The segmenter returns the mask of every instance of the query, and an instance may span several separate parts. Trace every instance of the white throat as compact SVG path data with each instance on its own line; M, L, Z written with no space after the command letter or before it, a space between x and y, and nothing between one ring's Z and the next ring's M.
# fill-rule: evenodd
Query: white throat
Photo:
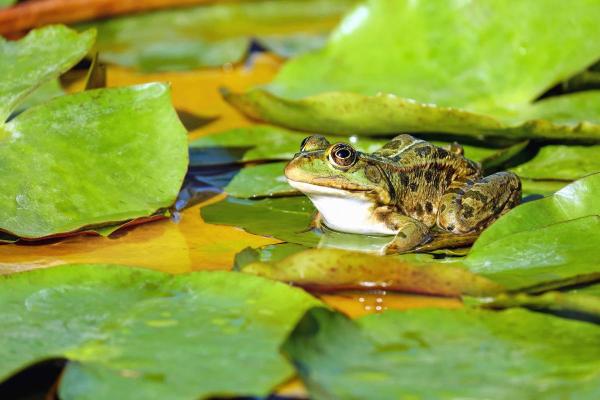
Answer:
M376 220L373 216L374 205L372 200L366 196L359 193L353 192L295 181L288 180L289 184L296 189L306 194L321 214L325 223L328 227L338 231L351 233L381 235L394 235L396 232L390 229L382 222Z

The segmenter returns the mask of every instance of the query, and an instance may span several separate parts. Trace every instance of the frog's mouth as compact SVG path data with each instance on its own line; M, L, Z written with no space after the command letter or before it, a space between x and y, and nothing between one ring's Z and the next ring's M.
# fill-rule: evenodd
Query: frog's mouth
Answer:
M350 188L336 188L328 186L323 186L311 183L309 183L292 180L288 178L288 183L294 188L308 195L313 194L323 195L335 197L347 197L352 195L361 194L365 195L372 190L361 188L357 186Z

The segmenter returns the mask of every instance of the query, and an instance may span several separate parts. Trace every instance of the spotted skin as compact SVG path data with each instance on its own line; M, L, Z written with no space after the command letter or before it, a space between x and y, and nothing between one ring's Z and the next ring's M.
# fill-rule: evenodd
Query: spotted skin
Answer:
M323 187L342 190L350 196L367 196L372 204L371 213L374 222L381 223L398 234L388 247L388 252L401 252L410 250L429 241L433 230L462 235L481 231L503 214L518 204L521 196L521 185L517 176L509 172L501 172L484 177L478 164L464 157L462 147L455 143L445 149L405 134L398 136L372 154L357 152L346 144L330 144L324 137L316 135L305 139L301 150L286 167L286 175L290 181L304 182ZM339 157L348 157L339 161Z

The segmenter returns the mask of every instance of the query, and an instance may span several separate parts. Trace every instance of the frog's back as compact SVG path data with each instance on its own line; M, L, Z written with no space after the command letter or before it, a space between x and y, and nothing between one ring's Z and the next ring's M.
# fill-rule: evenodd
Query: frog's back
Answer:
M481 176L481 171L477 164L463 157L461 149L457 148L453 151L442 148L425 141L419 140L409 135L400 135L372 155L382 160L382 167L392 188L392 203L404 214L419 220L430 226L434 225L440 199L453 182L468 179L475 179Z

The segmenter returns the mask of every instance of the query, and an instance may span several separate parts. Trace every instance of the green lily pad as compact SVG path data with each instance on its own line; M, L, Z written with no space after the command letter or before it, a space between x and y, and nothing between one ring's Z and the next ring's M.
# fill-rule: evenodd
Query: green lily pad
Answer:
M279 162L253 166L242 169L228 184L225 188L225 192L232 196L243 198L258 198L299 194L299 192L291 187L288 183L283 171L287 162Z
M575 180L594 173L600 172L600 146L577 146L549 145L541 148L539 152L532 160L511 169L522 178L540 180L561 180L568 181Z
M0 0L0 8L7 7L12 5L17 2L16 1L16 0Z
M371 0L356 7L338 26L323 49L298 57L285 65L273 82L264 89L257 89L242 95L229 94L225 98L249 116L294 129L319 132L354 134L395 134L399 132L438 132L479 138L483 136L504 137L516 140L552 138L600 142L600 94L590 91L531 103L549 88L584 69L600 57L600 43L594 39L600 32L594 17L600 10L600 5L592 1L583 1L572 7L559 0L523 1L516 6L501 1L461 3L453 1L440 5L432 5L425 1Z
M482 233L471 251L476 252L494 242L520 232L531 231L554 224L587 216L600 215L600 203L598 199L600 195L600 172L581 179L565 187L550 197L520 205L502 217Z
M240 271L273 279L316 290L343 290L378 289L456 297L461 295L480 296L490 296L504 291L501 286L485 278L476 275L463 268L450 265L407 262L398 257L384 257L358 252L352 252L336 249L311 249L290 255L277 262L253 262L241 267Z
M588 323L563 319L519 309L498 312L466 309L453 310L431 309L419 309L368 316L352 321L340 314L323 309L310 310L301 321L283 347L284 352L292 359L313 399L356 398L396 399L400 398L447 399L459 398L501 400L506 399L594 399L600 396L600 346L600 328Z
M305 310L320 303L300 290L252 276L226 272L200 272L177 276L129 267L97 265L70 265L0 277L0 302L4 305L0 311L0 377L4 379L35 362L62 356L70 361L60 384L59 392L62 399L143 399L147 398L190 399L213 397L266 396L278 385L292 376L293 370L277 349Z
M521 179L522 185L522 189L523 197L531 195L551 196L562 189L570 183L563 181L545 180L541 180Z
M595 215L557 223L535 229L522 231L502 237L485 245L474 246L463 261L468 269L491 279L512 290L544 291L553 288L600 280L600 268L597 261L600 256L600 249L597 245L600 239L600 216Z
M559 0L523 1L516 5L499 0L482 3L449 2L441 5L423 1L371 0L358 6L342 21L331 35L328 45L322 50L301 56L287 63L269 87L273 93L289 98L300 98L325 92L342 91L371 95L381 92L390 93L422 102L488 112L497 108L510 109L527 105L550 87L583 70L600 58L600 43L595 39L600 33L596 18L600 10L600 4L591 0L568 4Z
M169 87L165 84L155 83L125 88L95 90L59 97L45 104L31 108L0 127L0 171L3 189L0 195L0 230L25 238L38 238L106 225L154 214L157 210L171 206L176 198L187 169L187 146L185 130L179 121L171 103Z
M50 26L32 31L21 40L12 42L0 37L0 125L6 120L11 113L25 98L29 94L41 85L50 81L69 69L86 55L94 43L95 33L91 30L82 33L78 33L63 26Z
M252 37L259 37L261 43L286 55L304 52L322 44L322 38L339 21L340 15L354 5L357 0L287 0L271 1L235 2L227 4L215 4L159 11L106 20L82 26L86 27L95 26L98 30L97 46L102 61L152 71L186 70L200 67L219 66L241 60L246 53Z
M272 199L256 200L246 200L229 197L222 201L201 208L201 214L204 221L208 223L238 226L251 233L266 236L270 236L285 241L311 247L317 246L321 236L313 230L308 230L315 209L309 199L303 196Z
M12 115L17 114L35 105L42 104L56 97L64 95L65 93L60 83L58 77L42 84L32 92L23 100L18 105L12 112Z
M478 140L489 137L515 141L531 139L542 140L567 140L572 142L593 143L600 141L600 91L590 91L550 98L525 108L515 116L508 116L504 110L495 115L471 112L462 109L421 103L387 94L371 96L347 92L331 92L294 100L277 96L263 89L254 89L244 94L224 92L224 99L249 117L293 129L331 134L372 135L395 135L399 132L422 132L444 136L448 134ZM556 109L557 102L563 107L560 111Z

